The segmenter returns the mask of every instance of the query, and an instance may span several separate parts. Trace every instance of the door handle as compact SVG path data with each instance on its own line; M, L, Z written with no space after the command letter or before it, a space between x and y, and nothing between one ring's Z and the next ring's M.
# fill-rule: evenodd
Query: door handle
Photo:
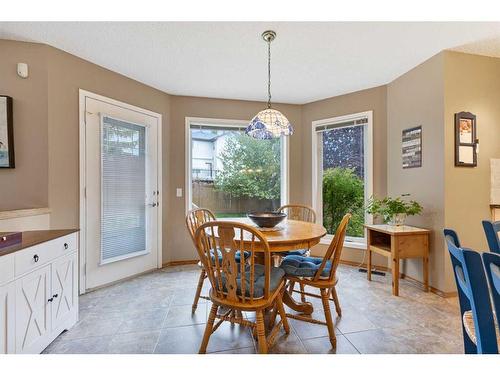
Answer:
M149 206L156 207L157 205L157 203L151 203L153 204L148 204Z

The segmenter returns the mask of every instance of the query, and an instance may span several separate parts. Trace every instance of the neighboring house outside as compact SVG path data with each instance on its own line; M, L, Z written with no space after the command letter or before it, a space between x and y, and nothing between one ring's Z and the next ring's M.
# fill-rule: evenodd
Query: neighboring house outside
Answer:
M216 173L222 169L222 162L218 156L224 147L228 134L222 131L198 130L192 130L192 180L214 181Z

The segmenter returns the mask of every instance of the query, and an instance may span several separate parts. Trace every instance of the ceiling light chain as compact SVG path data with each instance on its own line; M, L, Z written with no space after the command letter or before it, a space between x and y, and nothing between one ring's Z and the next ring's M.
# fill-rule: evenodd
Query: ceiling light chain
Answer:
M271 108L271 39L270 37L267 41L268 43L268 108Z

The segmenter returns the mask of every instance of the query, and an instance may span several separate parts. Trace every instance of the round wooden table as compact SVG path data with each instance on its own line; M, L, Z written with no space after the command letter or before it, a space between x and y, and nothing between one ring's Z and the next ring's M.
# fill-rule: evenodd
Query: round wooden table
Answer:
M270 231L265 229L260 231L268 242L271 253L285 252L293 250L303 249L307 249L319 243L321 238L327 234L326 228L319 224L286 219L278 225L282 229L274 231ZM306 314L311 314L313 310L312 304L308 302L303 303L294 300L286 289L283 298L283 302L288 306L294 310ZM220 221L232 221L247 224L259 230L251 220L247 218L228 218Z

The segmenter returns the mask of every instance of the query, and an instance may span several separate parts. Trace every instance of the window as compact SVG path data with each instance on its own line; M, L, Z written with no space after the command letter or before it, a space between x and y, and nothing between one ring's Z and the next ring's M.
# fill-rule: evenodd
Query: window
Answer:
M337 226L345 213L349 212L353 215L347 229L346 242L350 242L352 247L363 247L366 242L363 224L369 222L369 218L364 209L366 201L372 194L372 111L313 122L312 136L313 168L313 205L318 214L318 222L322 222L328 233L324 240L329 242Z
M188 118L186 122L187 128L187 177L186 185L189 189L186 195L188 210L195 207L201 207L211 209L218 218L231 217L244 217L248 212L277 210L286 200L287 192L287 164L286 160L287 140L284 138L268 140L258 140L245 135L246 121L238 121Z

